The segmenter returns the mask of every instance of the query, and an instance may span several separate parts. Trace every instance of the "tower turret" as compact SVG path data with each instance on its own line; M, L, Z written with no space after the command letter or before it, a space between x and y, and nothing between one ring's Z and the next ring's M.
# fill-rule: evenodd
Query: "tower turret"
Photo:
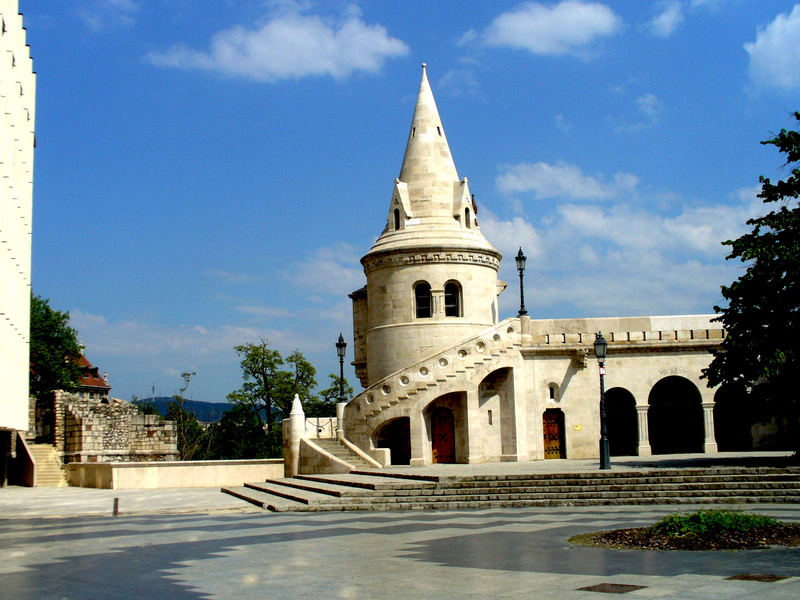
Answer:
M370 250L361 260L367 279L367 287L351 294L354 306L355 367L363 386L369 385L395 371L496 323L498 318L497 295L506 285L496 279L501 255L485 238L478 227L475 207L466 178L459 179L423 62L423 72L400 175L395 181L385 228Z

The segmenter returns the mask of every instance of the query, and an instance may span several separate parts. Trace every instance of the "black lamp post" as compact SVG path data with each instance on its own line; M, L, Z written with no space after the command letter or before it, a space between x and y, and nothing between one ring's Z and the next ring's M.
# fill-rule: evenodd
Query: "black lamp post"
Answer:
M343 365L344 357L346 353L346 343L341 332L336 343L335 343L338 359L339 357L340 369L339 394L338 401L340 403L346 402L346 398L344 392Z
M604 377L605 375L605 362L607 351L607 342L600 332L598 333L594 344L594 351L599 364L600 383L600 470L610 469L610 457L609 442L607 432L607 416L605 402Z
M520 309L517 316L528 315L524 305L524 294L523 275L526 264L526 257L523 253L520 246L518 253L515 258L520 280Z

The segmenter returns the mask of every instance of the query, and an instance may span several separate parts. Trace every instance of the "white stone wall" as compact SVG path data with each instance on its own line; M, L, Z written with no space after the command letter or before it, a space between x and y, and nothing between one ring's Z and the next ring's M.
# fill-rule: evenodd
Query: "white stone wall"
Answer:
M431 251L431 262L412 262L406 266L383 268L368 271L368 327L366 337L366 348L369 385L389 374L416 362L422 358L452 345L454 340L469 338L497 322L497 281L496 260L476 252L462 252L443 249L439 252ZM422 280L430 284L433 303L433 317L416 319L414 284ZM447 317L444 313L444 285L455 280L461 287L461 317Z
M0 397L0 429L28 430L29 320L31 257L33 160L35 111L35 76L17 0L0 0L0 82L0 283Z

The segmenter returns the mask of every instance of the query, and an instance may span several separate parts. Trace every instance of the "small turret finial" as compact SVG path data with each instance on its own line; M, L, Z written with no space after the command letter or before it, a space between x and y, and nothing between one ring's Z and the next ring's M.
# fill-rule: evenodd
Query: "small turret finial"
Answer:
M423 62L421 64L423 70L425 70L427 65L425 64L427 63Z

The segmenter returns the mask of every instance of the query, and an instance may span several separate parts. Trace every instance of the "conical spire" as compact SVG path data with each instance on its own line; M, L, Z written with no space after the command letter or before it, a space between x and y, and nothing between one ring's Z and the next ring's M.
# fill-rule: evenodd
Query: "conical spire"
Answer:
M413 204L432 202L430 209L441 208L448 212L452 211L453 187L459 180L436 104L427 76L425 63L422 63L422 76L406 149L399 177L400 181L408 184L409 196Z
M475 207L466 178L460 180L452 157L436 103L427 76L425 63L423 63L421 81L404 157L399 177L395 181L386 226L368 254L414 248L433 247L443 248L476 249L500 256L482 234L478 226Z

